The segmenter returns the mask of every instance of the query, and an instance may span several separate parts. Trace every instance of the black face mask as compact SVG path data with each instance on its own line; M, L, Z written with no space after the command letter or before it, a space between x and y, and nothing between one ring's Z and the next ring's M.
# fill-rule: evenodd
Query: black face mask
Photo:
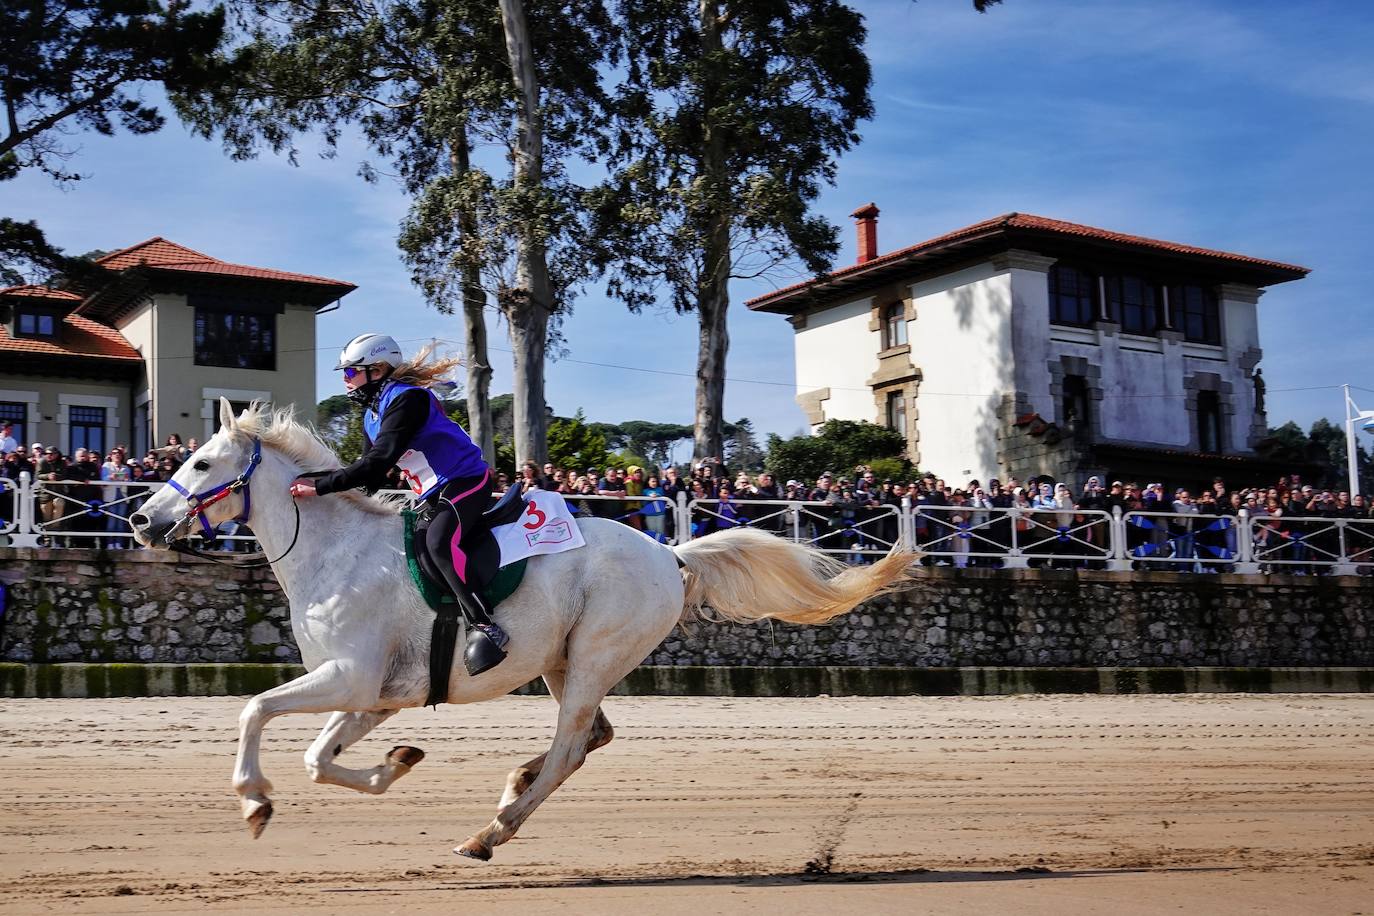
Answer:
M372 405L388 379L384 377L371 381L346 392L348 399L354 403L366 409Z

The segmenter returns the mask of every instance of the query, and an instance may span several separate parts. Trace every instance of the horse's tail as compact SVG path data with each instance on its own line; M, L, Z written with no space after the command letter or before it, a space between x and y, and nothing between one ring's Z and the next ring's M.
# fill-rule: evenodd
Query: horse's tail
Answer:
M896 549L872 565L850 567L817 549L788 541L766 531L734 527L673 548L684 568L685 611L695 613L708 606L718 617L739 622L770 618L798 624L821 624L849 611L865 599L900 586L908 579L906 571L919 555Z

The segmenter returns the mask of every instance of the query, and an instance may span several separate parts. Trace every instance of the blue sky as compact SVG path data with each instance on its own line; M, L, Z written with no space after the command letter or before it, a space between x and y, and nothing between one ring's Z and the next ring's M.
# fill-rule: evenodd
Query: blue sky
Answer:
M1374 241L1374 185L1369 174L1374 132L1374 5L1360 3L1196 0L1012 0L980 17L966 0L877 0L857 4L867 17L877 116L863 127L864 142L840 161L837 185L822 196L817 210L843 226L839 267L854 261L854 233L846 214L870 200L880 206L879 250L893 250L994 215L1016 210L1309 266L1310 278L1271 289L1259 305L1270 423L1342 416L1339 383L1372 388L1369 267ZM462 320L430 311L410 285L393 240L408 203L392 182L366 185L354 173L366 150L349 143L333 162L303 154L299 168L269 155L248 163L231 162L214 143L194 139L175 121L153 137L81 135L74 165L87 178L64 190L33 173L3 186L6 215L38 219L54 242L72 252L116 248L157 234L226 260L345 279L361 287L319 321L319 396L342 390L329 370L338 347L359 330L387 329L410 347L432 337L459 340ZM593 288L577 301L565 328L569 357L549 365L547 396L556 413L613 422L631 419L692 422L696 317L649 312L635 317ZM750 417L761 431L793 436L805 427L793 397L792 330L781 317L748 313L743 300L801 277L783 272L769 279L733 284L726 418ZM509 344L491 313L495 392L510 390ZM1374 389L1355 399L1374 409Z

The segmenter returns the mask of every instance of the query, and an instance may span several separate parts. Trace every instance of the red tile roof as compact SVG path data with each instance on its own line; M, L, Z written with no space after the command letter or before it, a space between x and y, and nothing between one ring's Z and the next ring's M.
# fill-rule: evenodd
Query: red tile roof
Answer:
M72 357L95 357L107 359L141 361L142 357L116 329L78 315L69 315L64 319L59 341L12 336L4 325L0 323L0 352L17 352Z
M139 266L181 272L204 273L300 283L322 286L331 286L353 290L355 286L347 282L316 276L237 264L221 260L159 237L154 238L103 256L95 262L116 271Z
M76 293L34 285L21 285L0 289L0 296L12 296L33 299L51 299L80 302L83 297Z
M956 242L984 235L993 235L1011 230L1029 231L1045 237L1080 238L1114 243L1168 253L1199 257L1296 275L1287 279L1294 279L1309 272L1309 268L1218 250L1204 248L1113 231L1025 213L1012 212L973 224L911 246L859 263L747 300L746 305L752 308L777 305L794 294L830 281L873 271Z

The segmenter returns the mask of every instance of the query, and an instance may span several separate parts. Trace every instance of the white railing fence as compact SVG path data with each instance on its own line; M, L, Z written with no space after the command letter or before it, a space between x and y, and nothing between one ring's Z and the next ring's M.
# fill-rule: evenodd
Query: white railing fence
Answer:
M710 499L605 496L589 494L564 497L576 513L620 521L664 543L679 543L733 527L752 527L817 548L851 563L870 562L897 546L921 551L924 563L960 567L1031 568L1091 568L1115 571L1156 569L1187 572L1374 574L1374 519L1251 515L1246 509L1233 516L1112 510L992 508L911 504L871 506L792 500ZM127 519L162 483L125 482L35 481L25 472L18 481L0 477L0 546L77 546L134 547ZM257 550L250 531L226 531L224 549Z

